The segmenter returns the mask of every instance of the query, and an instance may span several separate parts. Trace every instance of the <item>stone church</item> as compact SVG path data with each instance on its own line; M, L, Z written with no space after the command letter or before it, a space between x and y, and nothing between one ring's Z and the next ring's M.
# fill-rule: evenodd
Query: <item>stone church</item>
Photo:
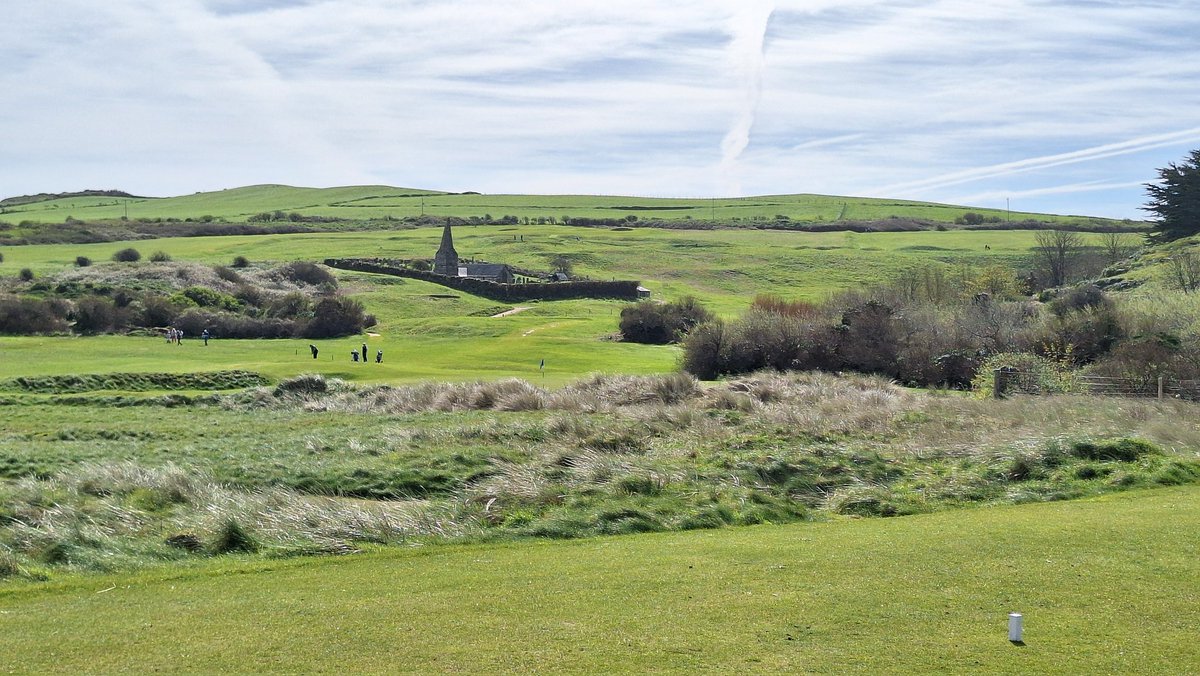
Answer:
M433 272L443 275L457 277L467 277L499 283L509 284L515 282L515 277L511 268L505 264L461 262L453 244L451 226L447 223L444 227L440 246L434 257Z

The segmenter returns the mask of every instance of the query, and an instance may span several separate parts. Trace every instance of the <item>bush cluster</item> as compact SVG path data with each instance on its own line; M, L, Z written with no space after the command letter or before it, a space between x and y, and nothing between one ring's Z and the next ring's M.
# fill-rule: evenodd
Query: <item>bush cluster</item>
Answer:
M667 303L641 302L622 309L619 327L624 341L649 344L664 344L677 342L696 325L713 320L713 315L708 311L693 297L687 297L678 301Z
M759 299L745 315L732 321L713 321L696 326L684 340L683 368L705 380L767 368L782 370L852 371L886 376L908 385L968 387L981 369L991 372L985 361L996 354L1019 353L1056 364L1069 371L1085 368L1090 374L1145 378L1148 383L1162 374L1185 379L1200 377L1200 340L1179 338L1169 327L1143 317L1136 306L1120 307L1100 289L1089 285L1070 290L1048 303L1005 299L1005 295L969 291L979 288L978 280L949 284L910 285L896 284L866 292L848 293L819 306L783 303L776 299Z
M231 294L195 284L169 294L153 291L132 291L107 284L80 283L75 281L36 282L33 291L51 296L47 298L0 297L0 334L42 334L72 331L86 335L142 329L156 330L171 326L181 329L187 336L197 336L206 330L215 337L237 338L332 337L356 334L376 322L358 301L334 295L337 285L336 278L323 268L312 263L295 262L269 273L312 290L308 293L297 291L281 294L255 285L233 270L218 266L215 270L219 277L238 286Z

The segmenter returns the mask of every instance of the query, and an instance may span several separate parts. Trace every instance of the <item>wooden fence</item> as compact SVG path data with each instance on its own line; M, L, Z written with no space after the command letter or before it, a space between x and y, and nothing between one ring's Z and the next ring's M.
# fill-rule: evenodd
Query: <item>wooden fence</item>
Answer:
M1126 378L1080 375L1048 376L1044 373L1019 371L1004 368L993 371L993 395L998 398L1016 394L1076 393L1080 394L1200 400L1200 380L1182 380L1167 376L1130 377Z

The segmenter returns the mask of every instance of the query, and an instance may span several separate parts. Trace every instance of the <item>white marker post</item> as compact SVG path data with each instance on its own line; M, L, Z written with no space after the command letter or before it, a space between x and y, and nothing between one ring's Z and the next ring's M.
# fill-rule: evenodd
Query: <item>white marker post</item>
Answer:
M1022 642L1023 626L1023 616L1019 613L1011 613L1008 615L1009 621L1009 635L1008 637L1010 642L1018 643Z

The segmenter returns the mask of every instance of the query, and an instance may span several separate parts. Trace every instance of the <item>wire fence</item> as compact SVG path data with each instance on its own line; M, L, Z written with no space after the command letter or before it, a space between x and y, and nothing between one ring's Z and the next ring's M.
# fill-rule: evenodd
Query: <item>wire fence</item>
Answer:
M1003 397L1018 394L1039 394L1070 393L1106 396L1116 396L1182 399L1200 401L1200 380L1183 380L1167 376L1113 377L1021 371L997 368L994 372L994 396Z

